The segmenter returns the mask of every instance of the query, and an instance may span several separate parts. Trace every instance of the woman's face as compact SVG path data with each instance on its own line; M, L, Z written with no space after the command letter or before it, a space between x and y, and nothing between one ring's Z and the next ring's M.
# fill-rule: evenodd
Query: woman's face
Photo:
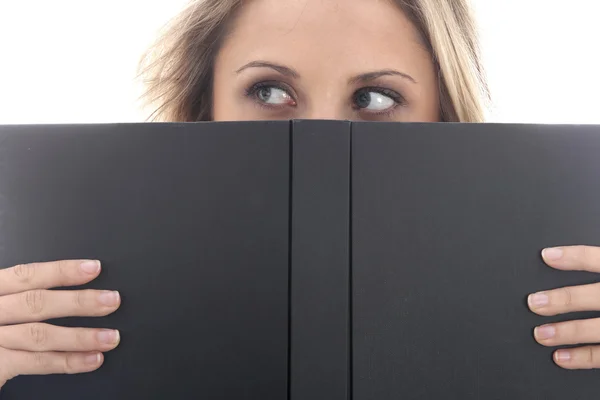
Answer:
M253 0L244 2L216 59L214 79L213 119L217 121L229 120L324 119L433 122L439 120L438 78L432 59L422 44L416 29L391 0Z

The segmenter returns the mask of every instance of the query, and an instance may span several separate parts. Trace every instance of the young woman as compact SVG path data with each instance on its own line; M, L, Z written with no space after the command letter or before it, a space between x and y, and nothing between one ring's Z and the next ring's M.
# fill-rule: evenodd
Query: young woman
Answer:
M390 121L426 121L483 122L487 91L478 51L475 26L466 0L197 0L190 3L148 55L142 71L147 80L149 101L157 105L154 119L168 121L290 119L336 119ZM119 344L119 331L51 326L40 322L56 317L79 316L102 316L114 312L120 305L119 293L107 291L46 291L53 287L80 285L95 279L102 268L97 261L77 260L18 266L0 271L0 324L0 385L18 374L81 373L96 370L103 362L103 354ZM578 348L556 351L555 360L559 366L569 369L600 368L600 347L585 344L600 342L600 320L591 319L536 327L533 335L540 344L550 346L580 344ZM531 295L528 302L532 311L541 315L552 315L587 310L600 310L600 285L588 285L560 289ZM543 257L550 267L567 270L584 270L600 272L600 248L578 246L543 250Z

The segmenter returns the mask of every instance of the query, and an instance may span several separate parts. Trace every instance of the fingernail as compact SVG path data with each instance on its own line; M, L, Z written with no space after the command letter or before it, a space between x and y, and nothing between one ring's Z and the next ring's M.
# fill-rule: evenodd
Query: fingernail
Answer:
M120 298L119 292L113 291L102 292L98 297L98 301L104 305L107 306L114 306L118 305Z
M119 331L115 330L104 330L97 333L97 339L100 343L113 345L118 343L120 338Z
M86 261L80 264L80 268L86 273L91 274L95 274L99 272L100 268L100 262L96 260L89 260L91 261Z
M546 260L555 261L560 259L563 255L563 250L560 248L547 248L542 251L542 255Z
M89 365L94 365L99 363L100 361L100 354L98 353L96 354L84 356L84 362Z
M571 359L571 355L569 351L564 350L560 350L555 353L556 361L568 361Z
M533 308L540 308L545 306L549 304L549 297L545 294L541 292L540 293L536 293L529 296L528 301L529 305Z
M556 333L556 329L552 326L543 326L535 328L534 334L537 339L541 340L545 340L550 339L554 337Z

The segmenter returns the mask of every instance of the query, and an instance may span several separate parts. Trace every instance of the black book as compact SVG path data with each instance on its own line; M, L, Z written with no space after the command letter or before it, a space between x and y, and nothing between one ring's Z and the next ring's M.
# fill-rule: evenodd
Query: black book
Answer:
M91 257L103 261L102 276L84 287L119 290L124 302L115 314L101 318L67 318L50 322L66 326L119 328L122 340L97 372L78 375L21 376L9 381L0 393L0 399L264 399L390 400L395 399L595 399L600 391L599 371L565 371L552 362L552 350L534 342L533 327L547 322L600 316L593 312L541 318L528 311L525 297L535 291L600 281L598 274L557 271L544 265L539 255L543 247L574 244L600 245L600 126L568 126L497 124L354 123L339 121L280 121L203 123L0 126L0 265Z

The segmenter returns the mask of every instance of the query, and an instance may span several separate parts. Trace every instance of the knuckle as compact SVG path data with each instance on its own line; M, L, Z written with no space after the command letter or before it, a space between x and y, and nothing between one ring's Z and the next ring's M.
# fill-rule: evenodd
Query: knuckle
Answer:
M65 261L58 261L54 263L54 267L56 276L58 277L61 283L65 283L68 281L69 273L69 263Z
M78 291L73 292L73 298L74 306L78 309L84 309L86 306L86 292L82 290L78 290Z
M560 334L561 343L578 343L585 339L586 334L589 330L589 326L586 321L580 320L574 320L561 324L562 328Z
M574 335L581 333L586 331L586 321L582 320L573 320L575 321L570 321L570 326L572 327L572 331Z
M567 308L571 307L573 303L573 297L571 288L567 287L565 287L561 289L562 292L563 306Z
M18 282L25 284L29 284L34 277L37 266L37 264L20 264L13 267L13 272Z
M586 269L596 271L600 268L600 247L585 246L581 246L581 254L583 267Z
M75 331L75 342L78 349L84 349L87 347L87 343L89 342L88 338L89 336L86 331L82 329L79 329Z
M579 260L584 264L588 265L590 262L590 248L587 246L578 246L577 248L577 252Z
M46 325L41 323L34 323L29 326L29 335L34 345L38 348L43 347L48 341L48 330Z
M39 315L43 311L44 307L44 290L33 290L31 291L25 292L24 296L25 298L25 304L28 311L31 315Z
M586 350L586 363L590 366L594 366L595 356L593 347L589 346Z
M44 353L39 352L35 352L33 353L32 354L32 361L36 367L38 367L42 370L47 370L50 368L51 364L49 358L44 355Z
M63 369L66 374L72 374L77 372L77 369L76 364L73 359L74 358L67 355L64 358L63 365Z
M64 276L66 271L67 267L66 263L63 261L57 261L53 264L54 266L54 272L59 276Z

